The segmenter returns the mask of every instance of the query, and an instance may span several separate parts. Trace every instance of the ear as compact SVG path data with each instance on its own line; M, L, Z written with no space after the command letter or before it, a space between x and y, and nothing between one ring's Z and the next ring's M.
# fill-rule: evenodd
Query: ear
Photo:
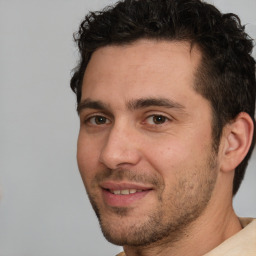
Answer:
M248 152L251 145L254 131L254 123L250 116L246 112L241 112L232 122L226 125L223 132L222 141L223 144L221 164L221 171L226 172L233 171L242 161L245 157Z

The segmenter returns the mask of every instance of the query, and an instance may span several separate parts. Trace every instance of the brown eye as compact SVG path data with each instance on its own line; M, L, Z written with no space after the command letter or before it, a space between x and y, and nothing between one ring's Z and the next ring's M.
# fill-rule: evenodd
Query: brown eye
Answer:
M92 124L95 125L102 125L110 123L110 120L103 116L93 116L95 117L90 117L88 121Z
M156 124L161 124L165 122L166 121L166 117L162 116L154 116L153 118L153 122Z
M147 122L152 125L159 125L164 123L168 120L165 116L159 115L153 115L147 118Z

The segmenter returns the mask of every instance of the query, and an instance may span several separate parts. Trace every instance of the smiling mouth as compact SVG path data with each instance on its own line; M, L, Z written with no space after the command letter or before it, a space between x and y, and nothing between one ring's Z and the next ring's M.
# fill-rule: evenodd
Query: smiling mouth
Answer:
M138 193L143 191L144 190L130 189L125 189L123 190L107 190L111 193L117 195L126 195Z
M114 207L128 207L137 202L143 198L150 192L152 191L152 188L150 188L132 184L118 184L110 182L109 183L105 183L104 186L101 186L102 190L102 194L104 202L109 206Z

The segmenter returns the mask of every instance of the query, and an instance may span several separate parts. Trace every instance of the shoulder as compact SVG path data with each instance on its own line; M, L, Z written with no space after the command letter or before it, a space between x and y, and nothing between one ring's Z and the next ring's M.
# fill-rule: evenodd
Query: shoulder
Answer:
M240 232L236 233L236 234L225 241L217 247L210 252L204 255L205 256L241 256L239 255L248 256L255 256L256 254L256 219L248 218L239 218L241 224L243 228Z
M116 255L117 256L125 256L125 254L126 253L122 252Z

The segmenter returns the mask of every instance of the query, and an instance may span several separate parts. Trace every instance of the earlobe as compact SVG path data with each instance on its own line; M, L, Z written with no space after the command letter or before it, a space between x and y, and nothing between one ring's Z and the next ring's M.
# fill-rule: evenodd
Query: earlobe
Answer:
M224 128L225 130L223 137L224 142L222 159L221 164L221 171L228 172L234 170L242 161L248 152L252 142L253 135L254 129L254 125L253 121L249 115L249 114L242 112L230 123Z

